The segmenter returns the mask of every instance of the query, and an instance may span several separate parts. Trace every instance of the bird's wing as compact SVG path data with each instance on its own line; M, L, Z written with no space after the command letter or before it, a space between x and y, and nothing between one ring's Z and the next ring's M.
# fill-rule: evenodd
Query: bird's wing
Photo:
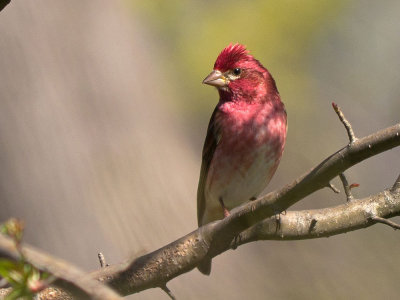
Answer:
M202 157L202 162L199 181L197 195L197 209L198 227L202 226L201 220L204 214L206 201L205 200L205 186L207 178L208 171L218 144L221 138L221 132L217 121L219 113L221 114L217 105L211 117L208 127L207 134L203 148Z

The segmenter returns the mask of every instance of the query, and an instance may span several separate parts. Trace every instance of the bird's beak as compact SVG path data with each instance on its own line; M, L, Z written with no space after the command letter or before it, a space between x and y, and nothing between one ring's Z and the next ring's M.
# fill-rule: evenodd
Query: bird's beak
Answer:
M227 85L227 80L225 76L219 71L217 70L213 70L203 81L202 83L217 87L223 87Z

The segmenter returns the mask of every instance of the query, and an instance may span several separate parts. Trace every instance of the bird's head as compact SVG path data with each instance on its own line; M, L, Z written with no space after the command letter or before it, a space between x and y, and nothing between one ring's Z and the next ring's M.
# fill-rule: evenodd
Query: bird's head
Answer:
M219 91L222 98L228 98L233 99L237 98L255 100L255 98L260 97L264 98L268 94L277 93L276 85L272 77L262 64L251 55L244 45L238 44L229 44L219 55L214 65L214 69L203 81L203 83L216 87Z

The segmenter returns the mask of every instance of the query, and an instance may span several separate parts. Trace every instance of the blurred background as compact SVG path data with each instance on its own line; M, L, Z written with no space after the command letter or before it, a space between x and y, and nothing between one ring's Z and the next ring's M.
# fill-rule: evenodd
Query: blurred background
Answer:
M208 122L218 98L216 90L201 84L202 79L209 73L219 52L230 42L242 42L273 74L288 112L289 126L287 145L281 164L267 191L273 190L293 180L348 142L346 133L331 107L332 100L339 104L359 137L400 122L400 2L395 0L379 1L196 1L192 0L122 1L90 0L72 1L27 0L11 2L0 14L0 223L13 216L26 221L26 241L46 251L70 261L88 271L98 268L97 252L102 251L110 264L154 250L196 229L196 191L201 159L201 150ZM196 269L171 281L168 285L178 299L355 299L397 298L400 272L400 234L383 224L368 229L320 240L281 242L271 241L254 243L226 253L214 259L212 277L204 277ZM355 197L364 197L389 187L398 175L400 168L400 149L394 149L360 164L347 172L349 181L359 183L360 187L354 191ZM292 209L319 208L343 203L346 196L324 189L295 205ZM169 299L160 289L152 289L127 298L132 299Z

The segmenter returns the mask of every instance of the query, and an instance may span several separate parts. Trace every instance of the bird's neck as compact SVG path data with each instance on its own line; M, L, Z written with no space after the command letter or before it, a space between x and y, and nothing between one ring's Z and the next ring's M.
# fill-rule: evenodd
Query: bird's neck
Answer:
M280 102L280 97L275 85L268 85L260 84L256 86L252 86L252 88L243 88L236 90L218 89L220 98L219 102L222 103L228 102L241 103L247 103L249 104L254 103L258 103L260 104L270 102Z

